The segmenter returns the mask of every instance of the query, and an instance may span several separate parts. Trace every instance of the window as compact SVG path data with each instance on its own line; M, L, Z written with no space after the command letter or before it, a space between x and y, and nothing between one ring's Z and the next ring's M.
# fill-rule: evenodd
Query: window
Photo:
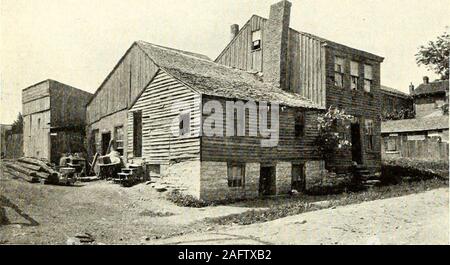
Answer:
M304 113L299 111L299 112L296 113L295 120L295 137L299 137L304 135L304 130L305 124Z
M306 182L305 181L305 169L304 164L294 165L293 163L292 168L292 189L294 189L298 191L304 191Z
M191 135L190 134L190 112L184 112L179 115L179 136Z
M142 157L142 112L140 111L136 111L134 112L133 113L133 153L134 157Z
M228 163L228 168L227 172L228 178L228 186L231 187L243 187L244 185L245 171L245 164L232 163Z
M357 62L353 61L351 61L350 66L351 84L351 89L353 90L357 90L358 88L359 70L359 65Z
M124 137L123 126L118 126L114 128L114 134L116 147L116 151L119 152L120 156L123 156L124 150Z
M334 71L335 71L334 77L335 81L335 86L343 88L344 87L343 83L344 75L344 59L339 57L335 57Z
M366 133L368 144L368 149L370 150L374 150L374 135L373 120L369 119L366 119L365 121Z
M394 152L397 151L397 145L396 138L398 137L388 137L387 141L386 142L386 151L390 152Z
M371 65L364 65L364 91L366 92L370 92L373 80L373 69Z
M261 48L261 31L259 30L257 31L253 31L252 34L252 43L251 50L257 50Z

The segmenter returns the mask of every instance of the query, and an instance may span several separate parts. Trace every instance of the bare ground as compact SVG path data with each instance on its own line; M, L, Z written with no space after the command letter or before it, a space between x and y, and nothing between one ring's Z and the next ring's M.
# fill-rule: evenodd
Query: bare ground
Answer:
M130 188L124 188L118 185L103 181L88 183L82 183L73 187L32 184L19 179L13 179L7 174L0 173L0 244L65 244L68 238L80 233L88 232L94 236L97 244L140 244L144 242L180 234L208 229L207 225L202 223L205 218L216 217L243 212L249 209L244 207L223 206L200 208L187 208L179 207L166 200L163 194L157 192L148 185L140 184Z
M448 244L448 188L434 190L422 193L401 197L362 203L295 215L269 222L245 226L233 225L220 226L207 221L212 218L228 216L275 206L287 202L279 199L237 203L229 206L214 206L203 208L189 208L179 207L165 199L163 194L157 192L149 186L142 184L129 188L103 181L79 184L73 187L32 184L0 172L0 244L65 244L68 238L80 233L88 232L96 238L94 244L289 244L354 244L378 243L389 244L427 243Z
M304 244L449 244L449 195L448 188L441 188L422 193L337 207L329 209L320 210L287 217L264 223L220 229L214 232L191 234L156 241L155 244L293 244L297 245Z

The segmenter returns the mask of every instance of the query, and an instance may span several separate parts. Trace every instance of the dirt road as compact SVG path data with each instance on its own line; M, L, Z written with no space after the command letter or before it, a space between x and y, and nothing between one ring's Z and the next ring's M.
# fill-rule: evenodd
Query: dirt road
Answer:
M33 184L17 179L13 179L0 171L0 244L66 244L67 239L81 233L89 233L95 237L95 244L137 244L182 233L195 232L209 228L201 221L209 217L218 217L243 212L250 209L242 207L224 206L199 208L191 208L179 207L164 198L165 194L157 192L148 185L142 184L127 188L104 181L88 183L79 183L73 187Z
M368 202L329 209L321 210L288 217L265 223L236 227L213 232L198 234L189 234L164 240L155 241L154 244L449 244L449 195L448 188L442 188L408 196Z

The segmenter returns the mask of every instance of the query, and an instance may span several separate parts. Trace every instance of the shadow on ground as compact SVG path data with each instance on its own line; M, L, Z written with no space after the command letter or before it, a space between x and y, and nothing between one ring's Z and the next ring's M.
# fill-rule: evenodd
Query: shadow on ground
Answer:
M25 226L37 226L40 224L39 223L27 214L23 212L20 208L9 200L9 199L2 195L0 195L0 226L7 225L15 224L19 224ZM6 207L13 209L14 211L26 220L29 222L19 222L11 223L6 214Z

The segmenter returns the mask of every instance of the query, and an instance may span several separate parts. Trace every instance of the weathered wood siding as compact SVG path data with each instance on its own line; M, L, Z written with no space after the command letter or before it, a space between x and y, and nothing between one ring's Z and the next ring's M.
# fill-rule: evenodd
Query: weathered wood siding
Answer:
M374 171L379 171L381 166L381 109L380 76L380 62L367 57L364 52L352 49L345 46L340 46L334 43L335 47L328 47L326 53L327 80L326 81L326 97L327 107L337 107L341 109L345 109L345 112L358 118L360 123L360 130L362 149L362 160L363 164ZM348 171L352 164L352 155L350 150L343 152L338 152L335 157L335 160L326 165L333 170L340 171ZM343 88L335 86L334 79L334 61L336 56L344 59L344 69ZM365 92L363 88L364 72L364 63L373 66L373 81L370 92ZM350 61L355 61L359 63L359 75L358 90L351 90ZM366 119L373 119L375 141L373 150L369 150L369 145L364 125ZM351 139L350 128L347 132L349 139Z
M287 78L289 79L288 85L285 89L302 95L316 103L322 106L326 106L325 84L326 86L325 48L322 41L310 35L301 33L294 30L290 29L289 34ZM264 56L264 27L268 20L254 15L242 28L239 33L228 45L215 61L228 66L248 71L259 71L264 72L262 61L262 56ZM261 49L254 51L251 50L252 40L252 31L261 30L262 34L262 45Z
M263 163L279 161L297 162L320 159L317 152L314 142L317 135L317 110L310 110L291 108L287 108L282 112L280 108L279 121L280 128L278 145L274 147L261 147L261 136L256 137L248 136L249 125L254 125L258 126L258 121L249 121L249 115L247 110L246 117L246 136L232 137L213 137L202 135L201 144L202 156L201 154L202 161L210 161L223 162L228 161L245 162L249 163L252 162ZM295 137L295 113L298 111L303 111L305 115L305 125L304 136L300 137ZM221 103L223 110L224 122L223 129L225 134L227 125L225 121L226 115L226 99L208 96L203 96L203 104L209 100L216 100ZM208 115L203 115L203 120L207 119Z
M402 110L413 110L413 99L411 98L406 97L402 96L398 96L394 94L380 90L381 110L383 116L397 112L397 113L401 111Z
M133 44L99 88L93 97L92 101L87 105L87 123L91 124L98 121L104 117L108 116L125 109L129 108L136 98L148 84L154 76L157 70L156 66L144 53L136 44Z
M166 164L172 161L178 161L196 159L200 159L200 113L201 95L182 84L162 70L160 70L153 80L131 108L128 113L128 126L127 130L128 140L128 146L127 151L128 159L143 159L147 162L155 164ZM137 158L133 157L133 111L142 111L142 158ZM173 135L171 130L172 126L178 127L178 118L181 111L190 111L190 135L181 137Z
M440 142L429 138L425 138L425 140L408 140L407 137L408 133L402 133L400 134L394 134L398 136L389 136L389 134L384 134L382 144L382 158L387 159L408 158L413 159L431 161L437 161L448 162L449 152L449 142ZM389 141L389 137L396 142L397 150L395 151L387 151L387 141ZM443 134L446 134L448 140L448 130L444 130Z
M29 87L22 90L22 103L26 103L35 100L48 96L49 96L50 92L50 84L49 80L46 80Z
M76 126L81 127L85 127L86 111L86 105L93 95L88 92L66 85L56 81L50 80L50 87L51 123L52 128L59 127L72 127Z
M252 31L263 30L265 21L263 18L257 16L253 16L242 28L238 34L230 43L218 57L215 61L221 64L240 69L250 71L262 71L262 54L261 50L255 51L251 51L252 39Z

